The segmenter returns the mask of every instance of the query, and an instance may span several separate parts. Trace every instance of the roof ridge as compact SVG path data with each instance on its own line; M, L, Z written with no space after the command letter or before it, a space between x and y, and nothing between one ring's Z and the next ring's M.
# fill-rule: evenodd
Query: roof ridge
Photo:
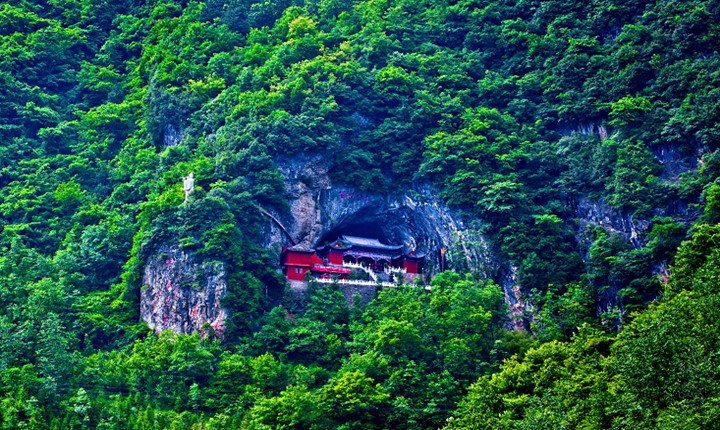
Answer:
M342 235L338 240L348 243L352 245L377 247L387 249L400 249L404 248L404 245L391 245L383 244L379 239L373 238L369 238L358 236L346 235Z

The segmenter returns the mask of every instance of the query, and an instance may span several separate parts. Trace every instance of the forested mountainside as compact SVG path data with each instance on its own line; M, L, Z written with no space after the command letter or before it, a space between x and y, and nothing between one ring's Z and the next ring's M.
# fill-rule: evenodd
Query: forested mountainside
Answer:
M708 429L720 423L720 152L720 2L713 0L460 0L99 1L82 0L8 0L0 4L0 421L2 428L55 429L295 429L567 428ZM421 203L430 190L488 242L494 267L479 268L458 256L449 267L433 267L429 289L407 286L383 289L372 302L348 304L338 286L311 285L301 300L286 292L275 249L267 246L268 214L288 214L288 170L279 164L312 156L325 161L329 180L368 196L410 196ZM171 248L222 271L226 319L221 342L209 327L196 334L154 333L140 317L143 272ZM193 195L184 203L182 178L192 172L196 177ZM525 304L508 320L508 291Z

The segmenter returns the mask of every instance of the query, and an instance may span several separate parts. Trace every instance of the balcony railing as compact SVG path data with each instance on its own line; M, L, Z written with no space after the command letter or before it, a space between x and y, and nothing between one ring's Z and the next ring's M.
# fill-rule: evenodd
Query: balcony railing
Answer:
M397 287L397 284L389 282L376 282L368 280L337 279L321 278L314 279L319 283L328 284L350 285L367 286Z

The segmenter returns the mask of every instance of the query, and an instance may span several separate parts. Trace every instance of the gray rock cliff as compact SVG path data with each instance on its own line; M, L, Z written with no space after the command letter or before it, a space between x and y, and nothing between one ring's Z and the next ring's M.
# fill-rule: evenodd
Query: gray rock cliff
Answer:
M444 269L460 269L472 271L481 278L500 280L510 312L509 326L520 330L526 325L523 319L529 308L516 282L516 269L499 260L487 238L458 209L447 206L438 195L438 190L427 184L420 184L401 192L388 195L358 190L350 184L334 183L329 176L332 158L326 154L316 153L276 158L276 164L284 176L289 210L285 213L272 213L284 226L297 244L312 247L334 239L341 234L363 235L377 238L388 243L403 243L406 249L426 256L425 275L432 275ZM278 255L282 247L289 244L289 240L280 228L272 222L268 222L264 235L266 247L275 250Z
M297 244L313 247L334 239L341 234L363 235L377 238L388 243L403 243L406 250L426 255L426 272L431 274L443 269L451 268L461 265L488 277L493 274L494 263L490 246L485 237L474 229L457 209L446 206L431 186L423 184L399 193L388 195L358 190L350 184L333 183L329 175L331 158L324 154L302 154L291 157L277 158L276 163L286 180L287 198L290 208L286 213L273 213L287 229ZM268 223L265 236L266 246L277 251L289 241L280 229L272 223Z
M141 318L157 333L167 330L188 334L207 331L206 322L212 329L217 338L223 338L227 313L220 303L227 291L224 266L218 262L197 263L188 253L174 247L163 247L156 255L147 261L143 276L143 286L141 292Z
M375 237L387 243L402 243L406 250L426 255L426 275L430 276L444 269L460 269L472 271L482 278L495 279L501 285L510 311L509 326L519 330L526 326L534 310L517 281L517 267L495 255L491 244L476 225L479 221L466 218L459 209L447 206L438 195L438 190L427 184L417 184L392 194L385 194L358 190L351 184L334 182L330 175L333 157L326 153L304 153L291 156L276 157L275 162L285 179L287 210L268 209L273 218L284 226L287 234L270 218L263 231L264 245L279 257L282 247L290 244L289 235L296 244L312 247L321 245L343 234ZM220 263L202 263L193 261L191 257L178 248L166 247L148 261L144 272L141 305L142 318L157 332L168 329L184 333L198 332L207 322L221 338L227 313L219 304L227 289L224 270ZM597 225L621 235L634 247L644 246L645 234L650 225L649 218L639 218L618 212L602 200L583 196L570 203L577 230L577 240L581 251L590 246L586 232ZM676 180L679 174L696 168L693 158L669 148L661 148L655 155L666 170L661 179L668 181ZM653 215L687 215L685 207L658 209ZM659 275L667 274L667 266L662 261L656 266ZM602 135L608 133L600 127L597 132ZM586 132L596 132L593 127Z

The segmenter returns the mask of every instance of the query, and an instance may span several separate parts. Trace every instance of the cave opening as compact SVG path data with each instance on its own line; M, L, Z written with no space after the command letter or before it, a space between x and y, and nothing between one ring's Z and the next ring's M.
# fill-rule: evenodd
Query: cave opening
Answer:
M323 233L316 244L316 246L323 246L334 241L344 235L362 237L372 239L376 239L385 244L398 244L402 243L402 238L395 234L392 227L394 225L404 224L403 220L399 217L397 213L389 213L386 211L380 211L378 207L368 206L342 219L330 229Z

